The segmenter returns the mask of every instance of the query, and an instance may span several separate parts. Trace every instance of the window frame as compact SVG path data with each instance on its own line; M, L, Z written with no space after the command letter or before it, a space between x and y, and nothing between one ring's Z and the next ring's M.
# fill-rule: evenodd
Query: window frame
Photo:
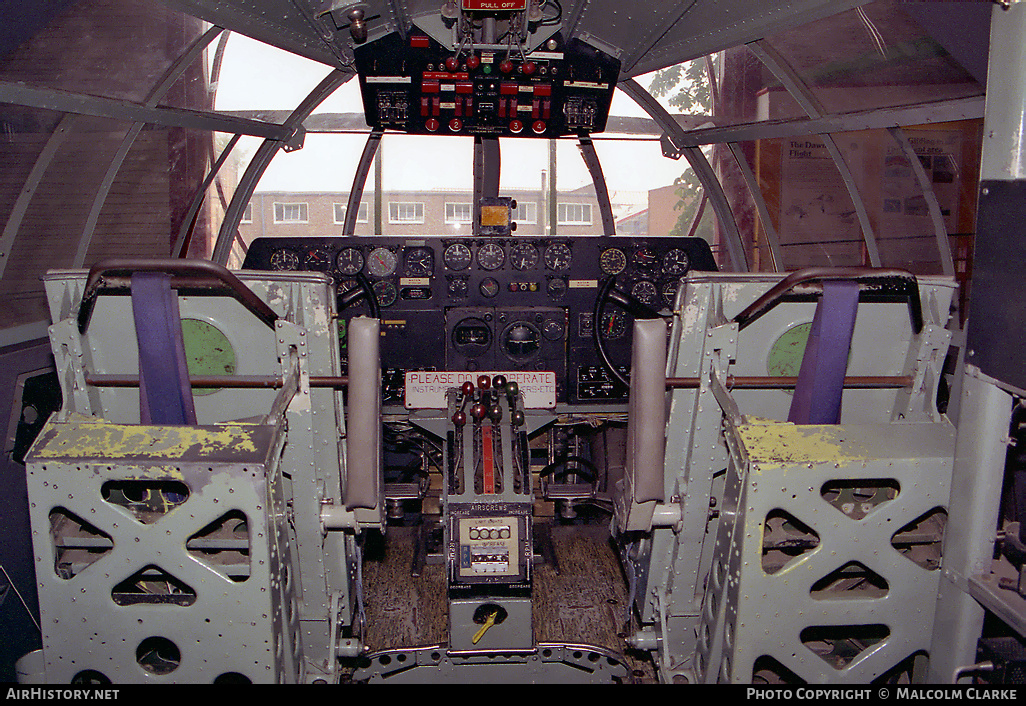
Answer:
M345 222L345 217L348 205L347 203L333 202L333 221L335 225L343 225ZM366 201L361 201L358 208L358 213L356 223L369 223L369 205ZM338 216L341 208L341 220Z
M557 225L576 226L587 226L593 224L592 204L579 202L561 202L557 204ZM570 220L566 218L569 206L575 209L581 209L582 220Z
M424 202L403 201L389 201L389 223L402 225L421 224L425 223L425 206ZM403 218L400 213L399 208L414 206L415 215L411 218ZM397 208L393 213L393 207Z
M309 202L274 202L273 207L273 222L276 224L288 225L289 224L304 224L309 223ZM286 218L286 207L299 207L299 218Z
M448 225L465 225L473 223L473 208L471 202L445 202L445 207L444 222ZM459 219L454 215L450 218L450 206L455 215L456 207L466 208L467 216L466 220Z

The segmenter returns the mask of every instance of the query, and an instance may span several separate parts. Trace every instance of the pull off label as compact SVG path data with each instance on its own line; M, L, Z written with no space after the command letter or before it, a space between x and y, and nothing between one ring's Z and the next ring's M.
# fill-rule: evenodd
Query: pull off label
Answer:
M462 0L462 9L466 11L520 11L526 9L527 4L526 0Z

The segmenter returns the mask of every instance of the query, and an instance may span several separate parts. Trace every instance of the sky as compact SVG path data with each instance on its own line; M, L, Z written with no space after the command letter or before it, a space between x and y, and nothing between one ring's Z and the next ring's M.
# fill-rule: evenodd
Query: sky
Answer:
M293 109L331 71L329 67L261 43L235 33L228 42L217 88L217 110ZM445 189L471 190L472 186L473 143L470 137L412 136L386 133L381 145L384 160L383 185L386 190ZM256 191L349 191L366 138L362 135L307 135L303 150L277 155L257 187ZM686 162L663 158L657 141L604 140L597 134L594 140L609 190L627 198L627 192L644 192L671 183L687 168ZM499 189L540 187L543 171L548 169L548 141L535 139L501 139L500 144L502 166ZM557 144L558 189L572 190L592 181L574 140L560 140ZM346 83L314 112L321 113L363 112L358 83L355 78ZM644 111L622 92L615 93L611 115L645 117ZM251 155L260 142L254 138L242 140L236 150ZM645 76L638 81L647 86Z

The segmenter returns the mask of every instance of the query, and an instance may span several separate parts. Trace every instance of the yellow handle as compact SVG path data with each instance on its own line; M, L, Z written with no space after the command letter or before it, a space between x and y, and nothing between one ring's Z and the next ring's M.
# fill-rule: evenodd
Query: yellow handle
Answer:
M479 630L475 634L472 639L472 644L477 644L484 635L487 630L495 624L495 620L498 613L496 612L491 612L488 616L485 622Z

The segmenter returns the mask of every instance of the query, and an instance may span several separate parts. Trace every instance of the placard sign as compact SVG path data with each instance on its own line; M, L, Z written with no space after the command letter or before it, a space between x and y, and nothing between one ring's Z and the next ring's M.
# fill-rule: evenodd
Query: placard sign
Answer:
M421 372L414 371L405 373L405 408L446 409L446 392L451 388L458 388L468 380L477 385L478 377L483 375L493 378L497 375L504 375L508 381L516 381L524 398L524 408L554 408L556 404L556 378L554 372L524 371L427 371Z
M462 9L465 11L520 11L526 9L527 4L527 0L462 0Z

